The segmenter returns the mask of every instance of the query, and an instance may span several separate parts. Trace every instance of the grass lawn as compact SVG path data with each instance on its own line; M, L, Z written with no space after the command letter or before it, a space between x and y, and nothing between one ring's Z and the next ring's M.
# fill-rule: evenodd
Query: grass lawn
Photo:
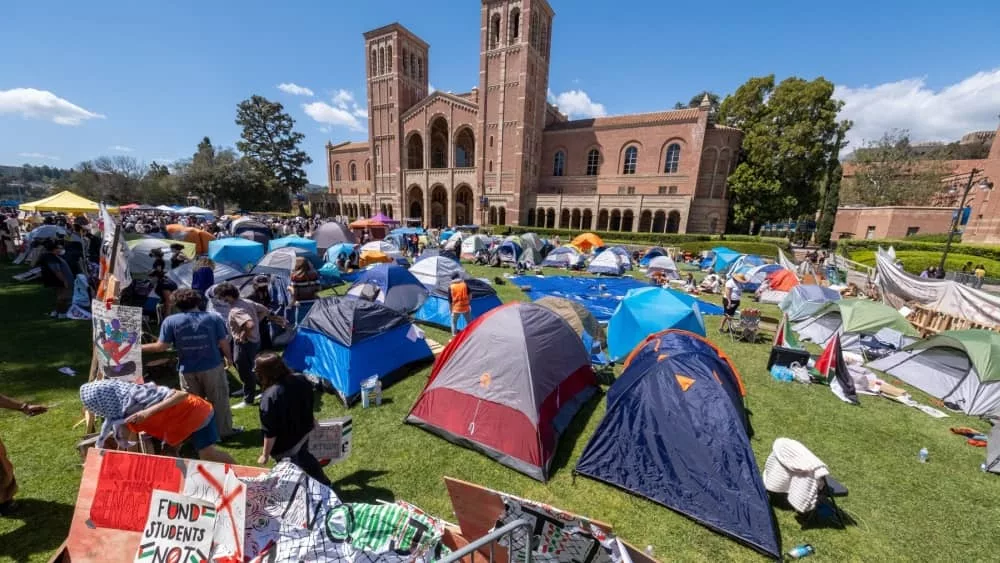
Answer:
M940 264L941 252L903 250L896 252L897 259L902 260L905 271L918 276L924 269L932 266L936 268ZM966 263L971 261L974 267L982 263L989 277L995 277L1000 276L1000 261L998 261L983 257L951 252L947 257L945 269L950 272L959 272ZM875 252L867 250L851 252L851 259L869 266L875 266Z
M735 361L745 381L756 434L752 444L761 468L775 438L785 436L802 441L829 465L834 475L851 490L839 504L858 523L843 530L823 529L802 530L791 511L776 511L785 549L806 541L816 547L815 561L996 560L995 524L1000 520L1000 478L979 471L985 450L970 447L947 430L949 426L965 425L986 429L982 422L959 416L939 420L885 399L863 396L860 408L841 403L826 387L774 382L765 370L770 343L734 343L716 332L719 317L708 317L709 335ZM453 519L442 476L451 476L554 505L611 523L621 536L641 548L652 544L657 557L665 561L761 560L756 553L658 505L585 478L572 479L571 471L605 411L604 398L590 402L561 441L552 480L545 485L418 429L401 423L431 371L428 367L385 389L383 407L349 410L355 421L354 451L348 461L326 469L344 500L405 499L442 518ZM88 323L48 320L49 296L37 285L14 285L9 276L17 271L6 266L0 268L0 310L5 321L0 336L0 393L52 406L50 413L30 419L12 411L0 411L0 432L16 468L23 511L14 519L0 519L0 561L45 561L66 535L80 477L79 459L73 447L82 433L71 426L81 417L77 389L86 376L64 377L56 369L68 365L85 374L90 359ZM255 410L234 410L235 420L249 431L223 445L242 464L253 465L261 442ZM332 416L348 413L332 395L322 397L321 415ZM496 289L505 301L525 299L519 290L509 283ZM473 274L493 279L501 270L469 267ZM922 446L930 450L930 464L918 464L917 453ZM444 344L448 333L428 327L428 336ZM765 314L774 314L776 309L763 307Z

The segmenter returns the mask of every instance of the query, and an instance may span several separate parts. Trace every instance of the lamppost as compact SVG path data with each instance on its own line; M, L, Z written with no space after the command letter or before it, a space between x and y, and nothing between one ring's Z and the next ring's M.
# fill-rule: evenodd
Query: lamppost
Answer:
M958 229L960 221L964 212L968 196L972 189L977 176L983 172L982 170L973 168L969 173L968 180L963 190L960 204L956 212L951 225L946 243L939 265L939 271L944 271L946 259L955 233ZM977 185L979 189L985 192L993 189L993 184L988 178L982 177Z

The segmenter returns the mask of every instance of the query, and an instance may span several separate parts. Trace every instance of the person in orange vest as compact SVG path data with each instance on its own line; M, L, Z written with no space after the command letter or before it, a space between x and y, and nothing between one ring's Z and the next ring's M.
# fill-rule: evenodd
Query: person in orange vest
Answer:
M469 290L467 285L461 277L460 273L455 272L452 276L450 287L451 317L451 332L453 336L457 333L457 322L460 316L464 316L466 322L466 326L472 322Z

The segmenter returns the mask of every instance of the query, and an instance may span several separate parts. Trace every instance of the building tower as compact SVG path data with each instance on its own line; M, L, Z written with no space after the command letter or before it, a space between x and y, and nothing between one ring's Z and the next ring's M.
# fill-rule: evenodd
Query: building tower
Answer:
M401 160L401 125L399 116L428 95L429 56L429 45L398 22L364 33L366 56L367 97L369 123L369 138L372 167L372 188L375 210L384 203L402 211L403 176Z
M487 224L486 209L495 207L500 211L496 222L502 224L518 224L524 222L525 212L533 203L527 199L537 189L546 105L553 12L545 0L482 0L478 136L483 147L477 162L480 204L480 221Z

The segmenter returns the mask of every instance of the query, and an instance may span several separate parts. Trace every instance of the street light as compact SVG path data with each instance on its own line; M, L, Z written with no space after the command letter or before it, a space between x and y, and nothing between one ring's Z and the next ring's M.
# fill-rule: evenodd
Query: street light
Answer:
M944 273L946 259L951 247L954 234L957 230L966 205L968 196L972 189L977 176L984 171L975 168L970 171L968 179L963 191L960 204L951 225L945 247L940 262L938 270ZM979 189L985 192L993 189L993 184L988 178L982 177L977 185Z

